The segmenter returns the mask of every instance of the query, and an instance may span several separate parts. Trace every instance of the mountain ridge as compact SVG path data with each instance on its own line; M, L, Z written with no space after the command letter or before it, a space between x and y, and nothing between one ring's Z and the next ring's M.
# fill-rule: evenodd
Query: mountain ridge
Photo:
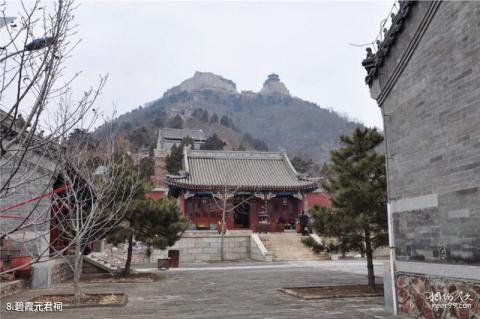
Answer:
M165 91L162 97L119 117L118 122L124 129L131 130L142 126L147 127L148 134L155 135L159 127L167 127L172 125L171 118L180 117L182 125L189 128L212 127L208 132L212 134L218 131L218 124L210 122L213 115L219 120L223 117L227 117L224 123L231 123L230 129L216 134L226 133L225 139L232 139L231 147L238 147L245 139L241 137L248 133L251 137L265 142L270 150L285 149L290 156L300 155L304 158L311 158L319 164L327 161L330 157L330 151L340 145L340 135L350 135L354 128L363 124L346 119L334 111L325 109L316 104L291 95L288 89L277 74L273 73L266 79L260 92L246 91L238 91L235 82L210 72L201 72L197 71L192 77ZM195 118L199 113L206 112L200 116L204 119L200 122ZM151 135L149 142L154 139Z

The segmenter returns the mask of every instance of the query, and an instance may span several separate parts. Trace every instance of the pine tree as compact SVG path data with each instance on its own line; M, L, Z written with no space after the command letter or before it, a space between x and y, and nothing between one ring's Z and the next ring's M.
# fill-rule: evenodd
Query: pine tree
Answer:
M123 273L126 275L130 274L134 238L143 242L153 245L154 248L160 249L164 249L172 245L179 240L182 234L187 228L187 224L175 202L167 199L163 199L159 201L145 198L139 194L135 200L130 204L126 213L124 220L108 237L108 242L120 243L128 239L127 257Z
M178 173L181 169L181 164L183 153L183 147L178 147L175 145L173 145L170 151L170 153L166 158L165 162L167 171L171 174L178 174Z
M171 174L177 175L182 168L183 150L185 146L189 145L193 150L194 146L194 142L191 137L187 136L182 141L179 146L173 145L170 151L170 153L166 158L165 163L167 171Z
M154 175L155 171L155 163L153 159L149 157L145 157L140 160L138 167L139 172L141 177L146 180L149 180L152 175Z
M323 184L324 189L332 194L332 209L320 208L315 208L311 211L315 219L314 229L323 235L337 237L339 241L337 246L329 249L355 250L365 253L367 259L368 277L368 284L372 287L376 286L373 265L373 249L387 243L386 176L384 155L375 151L376 147L383 142L383 137L376 129L364 128L357 128L351 137L347 136L341 136L342 147L331 152L332 168L334 173Z
M228 116L224 115L223 115L220 120L220 124L224 125L222 126L230 127L232 123L230 118Z
M300 155L296 155L298 156L293 157L291 161L291 163L297 172L304 173L310 172L314 164L311 158L309 161L303 159Z
M218 117L218 115L217 114L213 114L210 119L210 123L213 124L215 124L219 122Z
M204 122L208 123L209 119L209 114L207 110L204 110L202 114L200 119Z
M170 119L169 122L169 127L171 128L175 128L179 129L183 128L183 120L178 113L175 117Z

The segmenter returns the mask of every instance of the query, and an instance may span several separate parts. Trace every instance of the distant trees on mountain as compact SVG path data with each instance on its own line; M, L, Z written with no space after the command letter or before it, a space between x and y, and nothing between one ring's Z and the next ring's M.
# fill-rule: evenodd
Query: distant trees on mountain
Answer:
M168 127L172 128L181 129L183 128L183 120L180 115L177 114L176 116L170 119L168 123Z
M223 115L220 120L220 124L222 124L224 126L228 127L232 127L233 125L232 121L231 120L228 116L224 115Z
M312 176L323 176L321 173L322 169L320 166L311 159L305 159L302 154L298 154L291 159L291 163L294 167L296 171L300 173L305 174ZM326 166L326 164L323 165Z
M234 150L237 151L246 151L246 149L243 143L242 143Z
M197 108L192 112L192 116L196 118L205 123L215 124L219 123L224 126L227 127L234 128L232 129L238 130L234 124L233 120L228 116L223 114L219 121L219 119L218 115L214 113L210 118L209 116L209 112L205 109L201 108Z
M268 151L268 148L266 144L263 140L257 139L251 136L251 134L247 133L246 133L242 136L242 140L253 147L253 149L261 151Z
M140 127L132 130L128 133L127 138L129 141L131 145L132 151L135 151L143 147L147 147L151 145L155 142L156 138L156 136L152 136L151 132L145 127Z
M203 122L208 123L209 121L209 115L208 111L201 108L200 108L193 110L192 116L197 118Z
M75 128L68 136L67 144L72 145L77 145L82 144L80 145L85 145L85 149L89 151L92 151L96 149L99 143L99 140L95 137L93 133L90 132L86 129Z
M201 147L202 150L223 150L224 146L224 142L223 140L219 138L217 134L213 134L213 135L207 138L205 142Z
M215 124L219 122L218 116L217 114L213 114L210 119L210 123L213 124Z
M149 157L146 157L141 159L138 166L138 170L141 178L145 180L150 180L150 177L154 175L155 171L155 164L154 159Z
M297 155L298 156L294 156L291 160L291 163L297 172L302 173L306 173L310 170L314 164L312 160L313 159L305 160Z

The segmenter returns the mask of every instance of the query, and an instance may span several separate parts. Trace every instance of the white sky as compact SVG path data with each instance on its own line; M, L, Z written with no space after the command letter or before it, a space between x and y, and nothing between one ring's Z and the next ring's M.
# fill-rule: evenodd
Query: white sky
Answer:
M367 43L373 41L379 31L380 21L386 17L393 1L377 2L157 2L82 2L76 13L78 35L82 40L68 64L68 72L83 71L73 88L81 92L96 80L99 74L109 73L109 80L99 101L100 107L107 111L115 105L119 113L123 113L162 96L165 90L192 76L196 70L216 73L234 81L238 90L248 90L259 91L268 74L273 72L278 73L292 95L314 102L325 108L331 108L371 126L382 128L380 110L369 96L368 88L364 83L365 71L360 64L365 55L365 48L352 46L348 43Z

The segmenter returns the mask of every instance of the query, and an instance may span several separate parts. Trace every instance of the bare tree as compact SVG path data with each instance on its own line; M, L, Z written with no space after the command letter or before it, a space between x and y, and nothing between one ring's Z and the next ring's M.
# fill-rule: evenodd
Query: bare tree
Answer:
M26 250L25 254L34 256L32 263L62 255L69 247L50 255L49 239L51 210L58 204L52 197L63 189L52 189L52 183L64 168L65 159L57 157L59 147L68 137L68 133L79 126L88 129L94 122L91 115L94 105L106 81L106 77L101 77L97 87L89 89L74 99L71 84L77 75L67 79L64 75L65 64L77 43L74 39L76 27L73 23L74 2L70 0L60 0L56 2L27 2L13 3L0 2L0 20L4 28L0 28L0 161L0 199L2 203L0 210L1 225L0 230L0 239L3 248L6 242L12 242ZM18 11L12 11L11 6L16 6ZM14 16L14 20L7 18L7 15Z
M70 85L73 79L65 79L63 75L64 65L75 44L72 44L71 39L74 33L73 20L74 5L72 0L61 0L52 5L48 4L41 5L39 1L32 3L21 3L22 10L16 20L1 30L2 34L7 34L7 41L0 46L0 61L2 72L0 83L0 105L4 111L1 120L3 131L0 147L0 153L1 157L7 156L15 161L10 178L2 180L0 191L5 191L9 186L12 179L28 152L39 148L43 150L45 145L58 139L65 131L70 129L82 120L101 90L88 89L78 103L69 105L63 112L68 113L63 122L57 122L57 127L51 127L47 137L37 138L43 130L40 123L45 117L52 116L52 111L57 112L57 105L71 89ZM7 4L0 4L1 19L6 19ZM26 114L24 118L22 112Z
M74 274L74 295L75 303L80 303L80 280L84 255L88 253L90 245L96 241L105 237L107 233L121 222L131 200L140 184L140 179L129 156L115 146L115 134L106 134L99 140L93 140L92 146L92 137L86 131L81 134L75 134L58 149L56 155L64 164L59 169L59 178L65 191L54 194L55 201L60 204L61 209L56 215L56 224L59 228L60 238L73 244L74 258L66 258Z
M254 197L255 191L250 192L251 195L247 195L241 198L239 202L234 202L234 198L238 198L240 189L241 191L241 186L237 185L229 174L225 173L221 182L217 189L210 191L210 193L217 207L222 213L220 224L220 230L221 240L220 247L221 261L223 262L225 259L225 250L224 248L225 244L226 222L228 215L236 212L236 209L248 202L252 198Z

